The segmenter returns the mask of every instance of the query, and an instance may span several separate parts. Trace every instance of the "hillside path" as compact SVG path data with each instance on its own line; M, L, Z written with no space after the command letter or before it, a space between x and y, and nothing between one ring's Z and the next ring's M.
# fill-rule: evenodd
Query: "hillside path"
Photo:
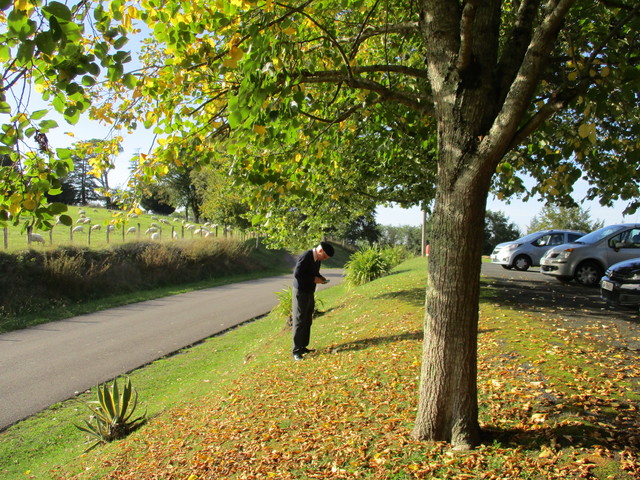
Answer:
M292 275L284 275L211 288L138 303L49 323L0 335L0 431L5 428L54 404L73 397L78 393L147 364L157 359L267 313L278 303L276 292L292 285ZM342 269L322 269L322 274L332 281L321 289L342 282Z

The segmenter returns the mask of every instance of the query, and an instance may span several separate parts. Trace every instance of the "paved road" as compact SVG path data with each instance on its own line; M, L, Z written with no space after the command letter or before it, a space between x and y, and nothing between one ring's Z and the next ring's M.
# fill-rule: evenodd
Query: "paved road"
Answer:
M212 288L139 303L63 320L0 335L0 430L56 403L70 398L80 392L228 329L269 312L277 303L276 292L292 284L292 275L287 275ZM323 288L340 283L342 279L341 270L323 269L323 274L332 281Z

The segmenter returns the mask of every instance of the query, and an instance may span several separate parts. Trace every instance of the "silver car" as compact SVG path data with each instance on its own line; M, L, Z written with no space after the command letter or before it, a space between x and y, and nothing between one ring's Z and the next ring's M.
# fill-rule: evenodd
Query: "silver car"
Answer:
M510 269L514 268L518 270L524 271L533 266L539 266L542 257L551 247L574 241L583 236L586 233L570 230L545 230L532 233L515 241L497 244L491 255L491 259L492 263L501 264L505 269Z
M622 224L604 227L585 236L574 242L550 249L541 260L541 270L543 274L554 276L565 283L574 279L584 285L597 285L607 268L615 263L632 258L640 257L640 224Z

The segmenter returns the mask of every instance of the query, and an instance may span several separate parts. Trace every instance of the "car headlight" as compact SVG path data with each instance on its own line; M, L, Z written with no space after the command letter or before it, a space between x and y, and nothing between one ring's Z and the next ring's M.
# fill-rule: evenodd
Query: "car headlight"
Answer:
M574 250L573 248L568 248L570 249L566 249L560 252L557 257L558 260L564 260L568 259Z
M513 243L504 247L504 250L507 251L511 251L516 249L522 245L517 243Z
M637 272L631 272L628 274L623 276L622 279L628 281L640 281L640 271L635 271Z

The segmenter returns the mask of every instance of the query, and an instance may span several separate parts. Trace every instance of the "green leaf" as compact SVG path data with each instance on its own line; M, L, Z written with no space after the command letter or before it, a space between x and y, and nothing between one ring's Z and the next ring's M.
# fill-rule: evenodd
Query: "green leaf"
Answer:
M40 130L44 133L46 133L52 129L58 127L58 125L56 121L48 119L49 120L44 120L39 124Z
M23 64L28 63L33 57L34 52L36 47L35 42L30 40L26 40L20 43L17 53L17 60Z
M127 44L129 40L126 36L123 36L114 42L114 48L117 50L119 50Z
M68 215L60 215L59 220L62 225L67 226L72 226L73 224L73 219Z
M4 62L8 62L11 58L11 52L8 46L9 45L0 45L0 61Z
M67 205L64 204L60 202L55 202L50 205L49 210L52 215L57 215L67 211L68 209Z
M70 9L65 5L59 2L54 1L42 7L42 11L49 14L54 16L61 20L70 21L72 20L72 15Z
M70 159L72 155L72 151L68 149L64 148L58 148L57 150L56 148L56 153L59 159L63 160L68 159Z
M41 119L49 113L49 110L45 109L41 109L43 110L38 110L33 112L31 115L31 119L34 120L39 120Z
M93 86L96 82L94 78L92 76L88 75L84 75L82 78L82 84L85 86Z
M57 44L51 31L47 31L38 33L35 38L35 43L39 51L48 55L53 54L56 48Z
M135 88L135 87L137 83L137 79L134 75L130 74L125 74L123 78L123 83L127 88L131 89Z
M4 11L6 10L13 4L13 0L0 0L0 10Z
M110 67L109 67L107 75L108 79L113 82L117 82L122 76L124 71L123 65L121 64L117 64Z

